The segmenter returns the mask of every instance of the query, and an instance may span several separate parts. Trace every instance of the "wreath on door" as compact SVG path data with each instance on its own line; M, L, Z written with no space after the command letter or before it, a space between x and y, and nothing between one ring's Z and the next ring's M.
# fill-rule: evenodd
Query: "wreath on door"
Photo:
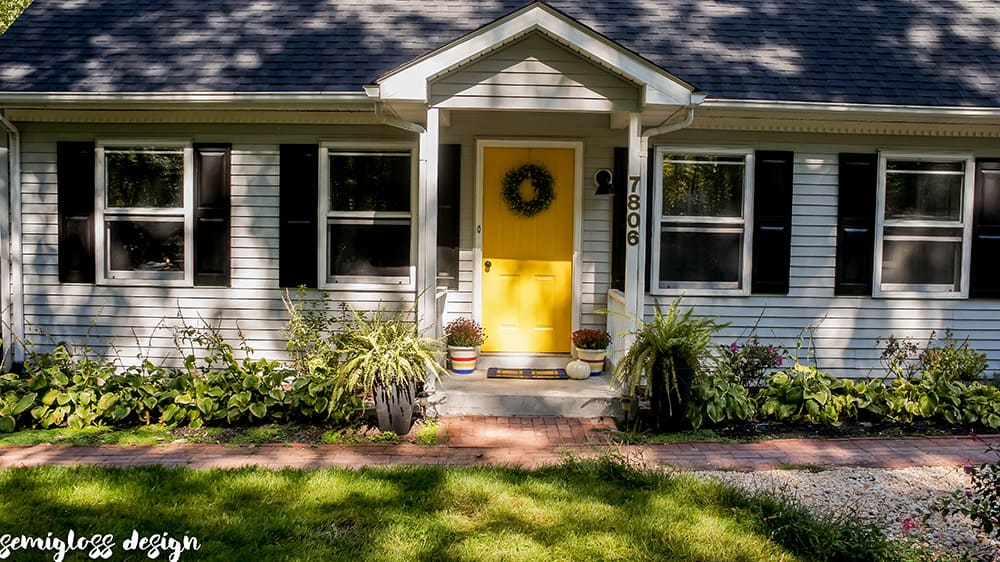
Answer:
M525 164L507 172L503 180L502 195L505 202L514 213L527 217L534 216L550 207L555 197L552 176L544 167L534 164ZM526 180L530 180L534 190L534 197L526 200L521 195L521 185Z

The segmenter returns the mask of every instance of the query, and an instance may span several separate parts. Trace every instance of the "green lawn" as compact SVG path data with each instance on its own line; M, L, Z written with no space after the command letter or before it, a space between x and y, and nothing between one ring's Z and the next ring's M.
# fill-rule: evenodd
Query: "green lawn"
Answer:
M610 457L595 461L568 460L564 465L532 471L522 469L403 467L354 471L338 470L308 471L251 469L202 471L153 467L122 469L71 468L0 469L0 534L65 537L71 528L77 535L110 534L114 536L113 560L148 560L146 553L124 550L123 541L133 534L197 538L201 550L182 553L179 560L300 560L401 561L688 560L728 562L746 560L842 560L886 548L886 542L863 529L842 527L765 496L750 498L729 488L683 476L629 468L624 460ZM52 553L17 551L12 560L53 560ZM75 552L66 560L88 560L85 553Z

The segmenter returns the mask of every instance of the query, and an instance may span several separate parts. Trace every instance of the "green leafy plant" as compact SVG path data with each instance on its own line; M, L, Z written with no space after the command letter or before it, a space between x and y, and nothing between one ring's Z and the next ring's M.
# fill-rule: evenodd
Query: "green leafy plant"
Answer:
M998 456L998 461L977 465L967 463L964 467L964 471L970 478L970 488L955 491L935 505L935 510L946 515L953 514L960 514L968 517L985 532L1000 538L1000 451L992 445L986 444L987 450Z
M405 385L425 382L429 376L447 375L447 370L439 363L443 353L441 341L418 335L415 324L406 321L402 311L387 311L383 309L367 314L348 307L349 315L337 351L343 355L339 369L348 387L358 387L369 393L378 385L389 387L395 385Z
M719 362L713 370L696 376L692 388L691 400L688 406L687 416L693 429L697 430L707 423L714 425L721 425L728 422L747 421L753 418L757 412L756 403L731 369L728 362Z
M292 366L297 373L309 376L327 374L336 370L338 355L336 351L336 322L331 313L328 293L320 292L319 299L309 299L305 288L300 286L293 301L287 289L282 297L283 303L289 315L289 320L281 331L288 341L286 347L292 358Z
M704 368L703 362L710 357L712 335L729 324L720 324L713 318L695 318L692 308L680 313L678 298L664 314L658 302L651 322L643 322L635 333L635 339L615 368L613 376L615 381L620 384L629 399L636 401L645 384L645 394L649 398L654 430L661 431L679 429L686 417L691 388L696 373Z
M782 366L784 359L785 352L784 348L761 343L756 333L752 333L749 337L745 338L742 345L735 341L728 345L719 346L719 351L723 359L743 386L748 389L758 389L763 387L767 376L770 372Z
M611 344L611 337L609 333L604 330L596 329L582 329L572 332L571 338L574 344L577 348L591 350L604 350Z
M35 403L37 393L29 391L27 382L14 373L0 374L0 433L6 433L13 432L18 426L20 420L23 416Z
M483 345L487 337L485 331L481 325L474 320L460 317L445 326L445 341L448 346L461 347L474 347Z
M946 328L943 338L935 343L933 332L927 346L920 355L921 371L936 374L952 380L967 382L977 381L986 369L988 364L986 354L979 352L970 346L968 339L958 342L950 328Z
M794 368L773 374L767 378L767 385L759 397L761 401L760 414L782 421L788 421L814 423L824 425L838 425L843 417L849 417L856 412L856 406L843 381L819 370L816 366L804 365L796 361Z

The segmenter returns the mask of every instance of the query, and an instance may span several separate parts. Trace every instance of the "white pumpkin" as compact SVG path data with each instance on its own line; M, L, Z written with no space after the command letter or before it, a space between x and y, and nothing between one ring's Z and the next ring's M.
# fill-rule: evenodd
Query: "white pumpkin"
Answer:
M566 368L567 374L571 379L580 380L585 380L589 378L591 374L591 367L586 363L579 360L569 362Z

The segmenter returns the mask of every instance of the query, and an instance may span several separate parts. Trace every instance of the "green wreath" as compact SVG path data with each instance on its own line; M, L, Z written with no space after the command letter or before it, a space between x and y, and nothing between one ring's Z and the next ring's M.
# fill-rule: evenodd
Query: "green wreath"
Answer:
M555 197L553 189L553 179L550 173L541 166L533 164L526 164L507 172L504 178L502 195L504 200L510 209L517 214L527 217L533 216L549 208ZM523 199L520 192L520 186L526 179L530 179L535 192L535 197L529 200Z

